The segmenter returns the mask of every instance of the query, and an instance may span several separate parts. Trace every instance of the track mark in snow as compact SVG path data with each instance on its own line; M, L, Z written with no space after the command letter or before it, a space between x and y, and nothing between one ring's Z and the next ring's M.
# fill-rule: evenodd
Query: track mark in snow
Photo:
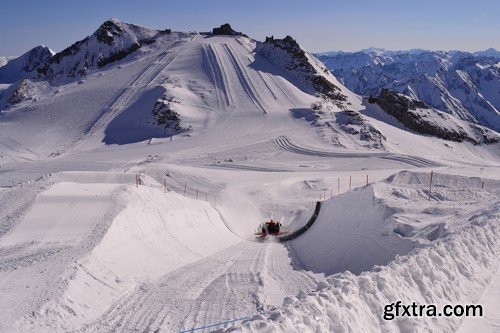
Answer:
M211 55L212 67L217 71L218 75L221 79L222 88L223 88L228 106L234 105L234 100L230 90L229 82L226 69L224 67L221 61L220 55L217 49L211 45L208 46L209 55Z
M215 53L210 45L203 45L203 53L207 61L211 74L213 78L214 88L216 95L219 108L223 107L222 106L222 102L221 91L224 91L225 106L229 106L230 104L229 99L226 87L224 82L224 78L220 68L217 62Z
M325 157L350 158L377 158L397 161L408 164L415 167L423 168L427 167L440 166L440 164L423 158L406 155L398 155L390 153L380 153L376 152L372 153L350 152L338 152L317 150L300 146L292 141L287 136L281 136L275 139L275 144L281 149L293 153L312 156Z
M118 114L136 101L145 87L149 84L175 59L176 53L167 52L163 52L158 55L156 59L148 64L140 75L129 85L124 87L112 98L111 102L102 108L98 115L90 124L84 133L93 133L99 129L104 127L112 121Z
M301 289L311 290L315 284L313 280L303 272L292 270L286 247L277 243L267 243L241 242L222 251L172 272L149 284L140 285L134 290L115 302L98 321L84 328L85 331L129 330L150 331L160 330L173 331L215 323L230 318L252 315L265 310L271 305L279 304L285 295L294 295Z
M260 101L260 97L257 92L244 68L244 66L240 63L231 47L227 44L222 44L222 46L230 60L237 74L239 80L246 93L250 99L256 106L262 110L264 114L267 114L267 111L263 105Z

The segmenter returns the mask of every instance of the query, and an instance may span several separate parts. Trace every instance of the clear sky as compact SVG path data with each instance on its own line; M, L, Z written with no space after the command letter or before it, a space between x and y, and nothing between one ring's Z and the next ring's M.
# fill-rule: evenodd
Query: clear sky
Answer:
M446 50L453 49L473 51L492 47L500 50L500 0L290 0L284 1L262 0L144 0L140 1L94 0L77 1L67 0L0 0L0 55L18 55L37 45L42 44L59 51L90 34L106 19L114 17L123 21L153 28L167 28L184 31L207 31L228 21L236 30L241 31L258 40L263 40L267 34L281 37L288 34L297 39L302 46L311 51L342 50L352 51L372 46L390 49L404 49L417 48Z

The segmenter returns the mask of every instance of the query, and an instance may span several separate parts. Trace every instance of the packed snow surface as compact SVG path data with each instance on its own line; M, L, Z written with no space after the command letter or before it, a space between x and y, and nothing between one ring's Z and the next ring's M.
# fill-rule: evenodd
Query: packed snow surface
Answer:
M177 32L161 33L113 20L107 25L124 33L104 52L109 56L118 44L128 46L147 40L127 55L98 67L77 68L86 75L71 73L74 64L98 51L96 38L90 38L70 57L52 67L57 79L20 81L0 87L0 193L0 331L64 332L69 331L100 332L131 331L172 332L207 326L205 331L220 330L304 332L315 331L409 331L418 326L423 331L454 331L462 324L462 318L401 318L391 321L382 320L383 305L399 300L426 303L483 303L487 315L477 323L492 331L498 320L498 301L487 296L498 292L500 144L480 145L447 141L410 132L392 118L367 105L328 73L320 74L322 66L311 54L304 53L315 72L340 90L347 100L333 104L278 65L275 55L255 52L259 42L243 36L211 36ZM254 242L254 232L258 225L272 217L292 231L307 223L317 200L324 201L317 221L304 235L288 243ZM179 127L166 129L156 124L152 111L159 104L178 117ZM431 169L433 173L433 187L429 189ZM219 324L236 319L237 323Z

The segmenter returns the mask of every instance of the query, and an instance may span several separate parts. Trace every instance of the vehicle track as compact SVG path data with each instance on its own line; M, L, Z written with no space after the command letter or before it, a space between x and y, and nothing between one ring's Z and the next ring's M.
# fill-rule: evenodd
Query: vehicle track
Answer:
M228 106L234 105L234 99L231 93L228 77L226 70L223 65L222 60L221 62L221 57L218 51L214 46L210 45L209 46L209 50L210 50L213 57L212 56L213 68L215 69L220 73L220 77L222 78L223 87L226 97Z
M441 165L437 163L420 157L405 155L398 155L390 153L380 153L376 152L372 153L354 152L340 152L326 151L303 147L293 142L292 140L285 136L280 136L274 140L275 144L282 150L298 154L321 157L353 158L374 158L372 157L383 159L392 160L408 164L412 166L421 168L430 167L436 167Z
M239 80L246 93L250 99L258 108L262 110L264 114L267 114L267 111L263 105L260 100L261 99L257 92L243 66L239 61L239 60L232 49L228 44L222 44L222 46L233 66L237 74Z
M286 247L277 243L257 243L244 241L221 251L211 256L176 270L147 285L141 285L115 302L97 321L81 329L86 332L119 331L155 331L160 330L175 331L217 322L226 319L256 314L267 309L269 305L265 295L270 279L280 284L281 294L294 295L301 289L310 290L316 285L315 280L302 271L297 271L292 268Z
M216 59L216 56L211 46L209 45L203 45L203 52L205 57L206 57L209 68L210 68L211 74L214 80L214 87L216 94L217 99L219 108L222 108L222 104L223 104L221 95L221 91L224 91L224 97L225 101L224 102L225 106L230 106L227 89L224 83L224 78L221 70Z
M169 52L163 52L158 55L158 57L147 66L143 73L136 78L130 85L123 88L114 96L110 103L101 109L98 116L88 127L85 133L93 133L109 124L119 113L138 99L142 90L158 76L175 58L176 54Z

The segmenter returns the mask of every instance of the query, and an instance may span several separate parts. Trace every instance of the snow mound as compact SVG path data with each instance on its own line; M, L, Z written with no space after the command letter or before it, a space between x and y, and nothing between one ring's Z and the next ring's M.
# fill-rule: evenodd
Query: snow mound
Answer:
M369 270L375 265L386 265L398 255L406 254L415 247L419 247L446 236L468 225L471 217L480 215L481 211L498 200L496 194L482 189L482 180L478 178L435 173L433 177L433 190L429 192L430 173L420 173L403 171L389 177L386 181L363 187L323 202L322 208L315 224L307 233L288 244L300 266L317 273L333 274L348 270L355 274ZM488 180L491 185L495 181Z
M383 306L399 300L407 304L414 302L438 304L462 302L469 298L471 294L478 294L491 277L491 271L486 270L495 266L498 260L500 233L498 225L500 218L498 203L488 211L492 220L481 226L477 225L469 228L449 239L441 241L428 248L419 251L407 256L399 257L385 268L381 268L356 276L348 272L333 276L327 280L331 287L308 295L302 299L275 311L263 318L255 318L241 327L241 331L280 332L339 331L394 331L409 330L417 324L423 329L431 331L437 329L452 330L457 328L460 321L456 319L443 319L438 322L425 318L406 318L389 321L382 320Z
M393 320L383 320L384 306L399 301L405 304L435 304L439 307L448 304L466 304L476 301L494 274L500 252L500 205L498 201L483 210L481 215L472 216L468 226L443 239L439 240L424 248L416 250L404 256L397 256L395 260L385 267L376 267L372 270L357 276L347 272L330 276L318 291L307 294L299 294L299 298L291 298L283 306L263 315L257 316L235 328L226 331L258 332L348 332L393 332L414 331L415 327L423 331L455 331L461 323L461 318L453 317L443 317L438 320L428 317L400 317Z
M381 199L376 197L372 185L323 202L319 215L315 223L306 234L290 242L289 247L302 267L317 273L324 273L328 275L348 270L356 274L370 269L375 265L384 265L391 261L398 254L406 254L418 244L414 240L402 238L391 230L391 224L387 222L387 218L395 212L386 205Z
M109 308L116 299L172 271L211 255L240 241L225 226L218 211L208 203L183 197L173 192L164 193L160 184L148 176L140 175L144 184L137 188L132 185L122 185L134 175L90 173L65 173L53 176L55 181L71 179L82 183L57 183L52 190L70 201L77 198L87 187L89 196L93 197L96 189L118 189L112 202L99 199L104 208L109 205L121 207L121 211L110 221L102 237L87 254L76 258L65 266L61 276L62 289L59 295L55 295L36 312L18 321L16 327L22 331L29 330L42 332L66 331L70 328L75 329L91 322ZM37 222L26 219L21 223L41 226L34 228L16 228L16 232L2 239L2 247L14 243L21 244L35 240L77 246L78 240L72 236L76 233L86 235L94 228L99 228L99 223L106 223L101 219L91 217L102 210L84 208L77 205L75 209L70 206L66 207L67 214L81 217L73 223L68 223L68 216L57 219L44 219L39 216L37 206L30 213ZM54 210L58 203L54 202L46 208ZM104 184L96 184L91 182L104 178ZM61 219L57 226L52 225Z

